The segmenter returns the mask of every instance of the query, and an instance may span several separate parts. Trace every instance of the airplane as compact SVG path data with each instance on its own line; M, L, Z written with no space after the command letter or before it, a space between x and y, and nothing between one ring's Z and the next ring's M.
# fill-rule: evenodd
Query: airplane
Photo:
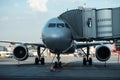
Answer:
M46 48L47 48L51 51L50 52L55 54L56 56L57 61L55 61L54 66L54 68L58 68L62 67L62 62L60 60L60 56L61 54L65 54L74 53L75 51L75 49L81 48L81 49L83 52L85 55L83 58L83 65L87 65L85 64L89 63L87 64L92 65L92 58L90 56L90 50L89 52L90 46L94 46L98 45L96 49L96 58L100 61L105 62L110 59L111 53L110 49L107 46L103 45L107 43L110 44L109 42L102 43L100 42L87 41L79 42L73 39L73 34L72 36L71 30L69 26L70 25L66 23L61 19L57 17L54 18L50 19L46 24L44 27L42 31L42 38L43 44L39 43L26 43L10 41L0 41L0 42L5 43L18 44L13 50L13 54L15 59L19 61L23 61L27 59L28 57L28 50L27 45L37 46L37 51L38 57L35 58L35 64L39 64L39 62L43 65L45 64L45 60L43 55L44 49L41 53L40 49L41 47ZM86 48L87 50L85 53L84 49L83 51L82 48Z

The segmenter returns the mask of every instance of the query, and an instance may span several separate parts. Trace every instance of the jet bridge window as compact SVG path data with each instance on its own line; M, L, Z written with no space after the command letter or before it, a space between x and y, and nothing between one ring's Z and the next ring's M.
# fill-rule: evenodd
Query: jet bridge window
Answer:
M58 22L57 27L60 28L64 27L64 24L63 23L59 23Z
M55 27L57 25L54 23L50 23L48 27Z
M90 29L92 26L92 18L88 18L87 24Z

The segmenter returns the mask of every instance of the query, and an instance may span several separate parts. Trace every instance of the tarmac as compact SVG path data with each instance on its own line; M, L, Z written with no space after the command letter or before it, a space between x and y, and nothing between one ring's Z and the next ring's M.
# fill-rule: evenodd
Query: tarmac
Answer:
M63 67L62 69L58 69L55 71L50 71L51 65L53 64L51 64L53 57L54 56L49 57L45 57L46 63L45 65L35 65L34 62L35 57L30 57L26 60L21 62L16 61L14 58L8 58L0 59L0 80L22 80L20 79L25 80L67 80L65 79L74 80L120 80L120 63L118 63L118 56L112 55L109 61L106 62L106 66L105 63L98 61L94 56L93 59L93 65L91 66L88 65L84 66L82 64L82 57L67 56L63 56L62 55L61 60L63 63Z

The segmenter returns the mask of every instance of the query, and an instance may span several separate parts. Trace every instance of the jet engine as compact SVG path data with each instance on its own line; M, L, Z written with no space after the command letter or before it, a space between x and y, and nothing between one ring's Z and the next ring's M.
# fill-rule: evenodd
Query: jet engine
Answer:
M28 57L28 48L24 45L19 45L15 47L13 51L14 58L19 61L22 61L27 59Z
M106 46L100 46L96 48L96 58L100 61L106 61L110 58L111 54L111 53L110 49Z

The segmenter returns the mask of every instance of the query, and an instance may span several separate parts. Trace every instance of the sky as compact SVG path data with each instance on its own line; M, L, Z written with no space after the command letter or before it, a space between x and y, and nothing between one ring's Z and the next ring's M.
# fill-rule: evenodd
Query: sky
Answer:
M0 40L14 41L31 42L40 42L41 40L41 33L42 29L47 21L51 18L56 17L68 10L75 9L76 9L80 6L94 8L107 8L116 7L120 7L120 0L0 0Z

